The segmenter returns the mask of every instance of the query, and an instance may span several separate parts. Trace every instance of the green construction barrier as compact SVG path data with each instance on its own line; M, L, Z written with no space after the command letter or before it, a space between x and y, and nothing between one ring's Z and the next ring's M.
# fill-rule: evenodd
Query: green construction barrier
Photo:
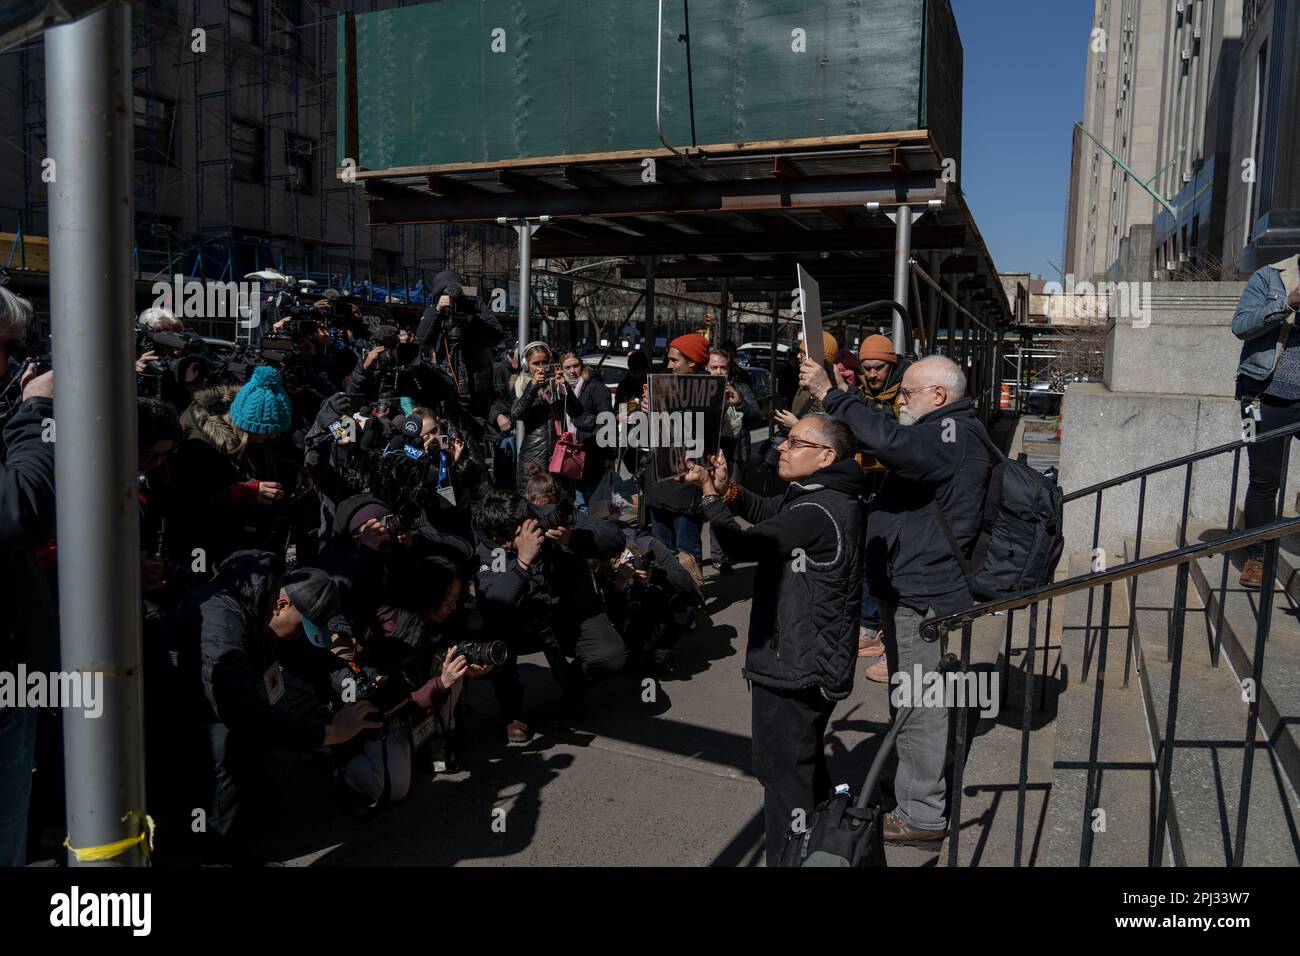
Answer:
M355 31L345 29L346 15L339 15L339 164L351 157L363 169L485 164L521 158L567 157L662 148L655 123L657 3L653 0L448 0L354 16ZM959 156L962 48L947 0L663 0L662 116L664 136L674 148L821 138L928 129L945 156ZM349 157L349 66L355 66L355 156ZM690 67L684 36L689 15Z

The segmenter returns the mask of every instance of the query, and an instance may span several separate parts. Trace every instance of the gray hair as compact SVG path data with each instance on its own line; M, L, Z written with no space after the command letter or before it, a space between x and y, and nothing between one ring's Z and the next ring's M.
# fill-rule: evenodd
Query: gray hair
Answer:
M811 421L816 423L816 430L820 438L835 454L837 462L852 459L857 451L858 443L849 425L826 414L818 413L804 416L800 421Z
M161 307L150 307L141 312L138 318L138 324L155 331L162 327L183 326L183 322L177 318L171 310Z
M914 362L912 367L916 369L934 384L944 387L950 404L966 396L966 375L958 364L945 356L931 355Z
M29 300L11 291L4 286L0 286L0 332L5 338L16 339L26 335L33 313L33 308Z

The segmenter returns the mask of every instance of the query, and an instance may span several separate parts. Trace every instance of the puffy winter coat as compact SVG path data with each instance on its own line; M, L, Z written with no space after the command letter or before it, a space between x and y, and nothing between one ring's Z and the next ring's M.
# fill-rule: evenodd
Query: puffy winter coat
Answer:
M517 488L522 490L525 480L525 469L530 464L539 464L544 471L548 470L551 455L557 436L554 422L558 421L562 430L564 413L576 419L583 415L583 408L569 389L565 388L562 395L554 395L555 389L552 385L536 386L526 374L516 376L514 388L515 398L509 413L511 419L524 424L524 435L517 462ZM553 404L554 400L562 401L565 405Z
M717 499L703 508L725 553L734 561L758 561L743 675L752 682L779 689L800 690L818 687L827 699L842 699L851 692L857 649L862 576L861 529L864 508L859 497L865 491L865 475L854 460L833 463L801 481L791 481L783 495L765 498L743 489L730 506ZM744 519L753 526L742 529L735 517Z
M930 412L908 427L867 405L862 398L833 388L824 399L829 414L848 423L861 444L889 470L872 503L867 529L867 574L872 595L924 612L933 605L937 613L948 613L972 603L964 576L938 521L933 505L936 501L962 547L968 552L981 526L985 491L993 465L972 402L967 397Z

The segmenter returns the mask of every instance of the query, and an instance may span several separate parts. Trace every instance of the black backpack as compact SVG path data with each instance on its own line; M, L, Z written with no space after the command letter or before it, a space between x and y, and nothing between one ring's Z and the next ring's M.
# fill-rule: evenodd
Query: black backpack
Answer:
M1013 462L996 448L982 428L973 429L990 452L994 463L986 490L981 527L969 557L965 555L937 501L932 502L939 525L960 565L974 600L982 602L1009 598L1049 583L1063 553L1063 493L1054 480L1029 466L1023 453Z
M901 713L886 734L869 770L859 796L855 799L847 786L840 786L833 795L818 806L801 831L789 830L779 860L780 867L886 867L881 829L883 812L879 803L873 799L883 767L894 746L905 712Z

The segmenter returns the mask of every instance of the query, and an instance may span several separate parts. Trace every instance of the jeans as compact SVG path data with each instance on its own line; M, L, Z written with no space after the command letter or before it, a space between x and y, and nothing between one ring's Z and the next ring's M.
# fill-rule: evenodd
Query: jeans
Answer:
M379 738L366 740L361 751L346 764L343 772L345 782L350 788L364 796L373 804L383 798L385 777L388 781L388 802L402 801L409 791L412 774L412 743L407 726L403 722Z
M712 523L710 523L709 528L710 558L712 563L715 568L721 565L731 564L717 538Z
M703 567L702 546L702 532L704 521L701 515L671 512L653 507L651 511L652 527L652 534L671 548L691 554L699 565Z
M510 434L501 434L496 443L493 450L493 487L504 490L515 490L515 462L516 454L514 436Z
M910 711L898 734L896 748L898 762L894 778L894 789L898 815L913 827L930 830L946 829L945 772L949 714L946 707L911 707L912 694L907 694L906 707L896 707L894 695L897 685L890 679L890 710L893 721L903 719L905 709ZM935 616L932 608L924 615L904 606L881 600L879 604L890 676L904 673L912 683L917 664L922 675L937 672L941 658L940 641L923 641L919 629L922 622Z
M873 637L875 631L880 630L880 611L876 601L870 592L867 577L864 573L862 584L862 602L860 616L860 625L865 628Z
M28 816L36 738L37 711L24 707L0 709L0 867L20 867L26 865Z
M1245 496L1244 523L1247 530L1271 523L1279 517L1276 510L1283 456L1284 452L1289 452L1292 439L1297 436L1287 436L1264 443L1253 442L1246 445L1249 468L1249 481ZM1260 408L1261 419L1255 425L1257 435L1300 421L1300 401L1290 402L1273 399L1263 399ZM1263 541L1248 547L1248 558L1262 558L1264 551ZM1242 402L1242 419L1251 418L1250 406L1253 399L1245 398Z
M778 690L755 683L751 687L752 710L752 757L754 773L765 789L764 810L767 866L778 865L787 832L796 818L795 811L802 811L803 823L809 822L817 805L830 796L830 776L825 753L824 736L835 702L824 698L819 688L801 691Z
M579 480L574 483L575 507L584 512L588 512L590 503L603 477L603 474L592 481Z

